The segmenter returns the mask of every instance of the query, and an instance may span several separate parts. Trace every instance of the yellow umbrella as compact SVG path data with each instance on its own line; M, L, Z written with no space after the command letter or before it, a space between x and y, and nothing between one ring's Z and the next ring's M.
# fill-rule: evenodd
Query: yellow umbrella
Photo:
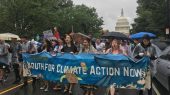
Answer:
M0 35L0 39L5 40L11 40L11 38L17 38L17 40L20 40L19 36L11 33L3 33L1 34Z

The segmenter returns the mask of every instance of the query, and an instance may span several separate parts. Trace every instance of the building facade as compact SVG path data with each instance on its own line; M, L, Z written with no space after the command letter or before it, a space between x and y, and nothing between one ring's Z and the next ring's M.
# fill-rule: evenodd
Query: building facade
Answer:
M127 18L127 17L124 16L124 13L122 8L121 12L121 16L117 18L117 20L115 30L116 32L120 32L125 34L128 35L130 34L130 27L129 22Z

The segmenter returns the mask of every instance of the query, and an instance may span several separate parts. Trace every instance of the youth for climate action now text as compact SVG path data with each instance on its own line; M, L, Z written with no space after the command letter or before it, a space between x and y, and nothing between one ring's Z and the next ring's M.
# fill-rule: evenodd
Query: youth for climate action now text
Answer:
M137 69L126 67L119 68L109 67L97 67L93 66L93 65L87 68L87 70L84 70L84 67L78 66L68 66L60 64L54 65L56 64L40 63L33 63L25 62L27 63L25 67L29 67L27 68L37 70L41 70L57 73L67 73L65 72L70 71L70 73L77 74L77 75L79 74L88 75L86 74L93 75L103 75L118 76L136 77L144 76L145 74L145 70L141 69Z

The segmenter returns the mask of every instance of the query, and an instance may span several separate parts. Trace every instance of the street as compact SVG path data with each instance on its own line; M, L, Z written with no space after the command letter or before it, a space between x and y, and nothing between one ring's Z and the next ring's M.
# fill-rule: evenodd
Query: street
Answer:
M48 92L44 92L43 90L40 90L41 83L40 80L37 80L37 81L34 86L32 83L32 80L29 80L28 83L30 83L26 86L23 86L23 83L17 84L12 84L14 81L14 74L10 73L9 76L8 80L7 80L3 86L0 86L0 95L69 95L60 91L56 91L52 90L52 87L54 87L54 84L50 83L50 87ZM119 89L116 94L117 95L139 95L139 92L136 90L131 90ZM95 90L95 95L105 95L106 89L104 88L99 88ZM158 91L154 91L158 93L158 94L152 94L155 95L159 95L159 94ZM156 90L155 88L154 86L154 90ZM82 92L82 89L81 90Z

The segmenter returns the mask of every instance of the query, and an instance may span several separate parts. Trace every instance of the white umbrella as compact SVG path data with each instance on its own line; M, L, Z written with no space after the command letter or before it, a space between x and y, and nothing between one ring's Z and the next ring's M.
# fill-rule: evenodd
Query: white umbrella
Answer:
M20 40L19 36L11 33L3 33L1 34L0 35L0 39L5 40L11 40L11 38L17 38L17 40Z

